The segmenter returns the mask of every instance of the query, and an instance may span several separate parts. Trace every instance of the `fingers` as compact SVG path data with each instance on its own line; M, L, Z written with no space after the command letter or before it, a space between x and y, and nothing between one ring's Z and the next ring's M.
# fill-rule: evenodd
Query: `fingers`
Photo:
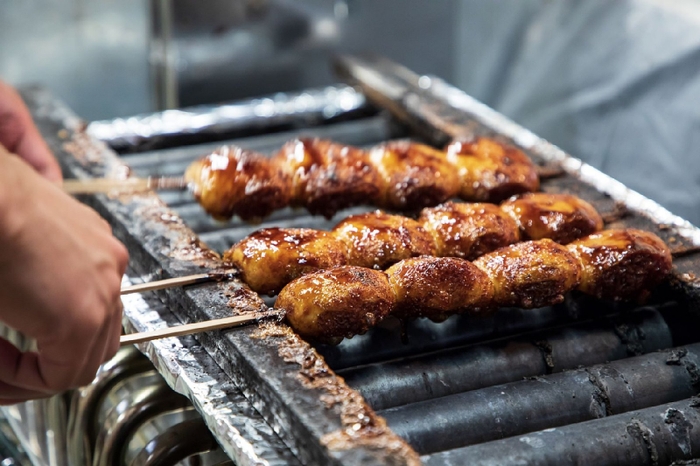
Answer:
M16 388L7 397L13 399L21 397L34 398L41 396L46 396L79 386L87 385L93 380L100 365L115 354L119 346L122 308L118 285L110 296L112 302L97 301L88 297L82 306L85 310L79 318L74 318L69 322L58 322L51 334L37 341L38 352L22 352L5 340L0 339L0 401L2 397L2 384ZM115 282L120 283L115 274Z
M7 383L0 382L0 406L7 406L15 404L54 396L54 394L45 393L41 392L24 389Z
M17 398L0 398L0 406L8 406L20 403L31 401L38 399L44 398L48 398L54 395L42 395L38 396L25 397Z
M7 404L12 404L30 399L34 399L46 397L51 395L46 393L24 389L13 385L2 382L0 382L0 404L7 401Z
M113 316L108 337L108 345L102 363L106 362L115 356L120 347L120 337L122 333L122 320L123 306L120 298L116 311Z
M13 404L31 399L42 398L50 395L50 393L43 392L20 387L11 382L11 375L7 369L14 367L19 360L21 353L18 349L4 338L0 338L0 405L6 405Z
M44 140L41 136L33 121L30 118L25 121L24 131L14 152L21 157L31 165L44 177L53 182L57 183L62 180L62 173L59 165Z
M93 380L98 369L113 344L115 328L114 321L121 312L120 301L120 291L121 275L112 273L102 289L91 295L87 290L83 302L78 306L83 310L80 314L72 318L61 331L57 333L56 338L47 337L44 341L38 339L39 355L39 370L43 381L50 388L62 389L89 384ZM70 372L66 373L66 365L70 366Z
M111 313L91 345L91 350L78 374L75 384L79 386L84 386L89 384L93 381L100 366L105 362L113 357L119 348L119 338L121 331L121 315L122 311L121 300L118 300Z
M128 265L129 257L128 251L122 243L115 239L115 249L113 252L115 258L119 280L120 286L121 288L121 280L126 271ZM119 297L119 304L121 307L121 297Z
M0 81L0 145L4 146L7 150L18 155L31 165L46 178L54 182L59 182L62 178L61 169L39 132L34 123L28 109L19 95L12 87Z
M97 213L64 194L59 188L43 179L15 157L0 157L0 187L7 186L7 191L12 194L7 223L12 234L0 235L0 321L37 341L37 352L22 352L6 341L0 341L0 389L5 384L9 393L3 396L0 390L0 403L53 394L92 381L100 365L118 350L122 308L120 296L121 280L128 263L128 251L113 235L110 227Z
M29 399L10 399L4 400L6 399L0 399L0 406L8 406L20 403L27 401L29 401Z
M41 377L38 367L38 354L33 352L22 352L13 345L4 339L0 338L0 383L13 386L26 392L39 392L43 394L56 393L46 387Z
M113 311L110 317L109 329L106 338L106 343L105 352L100 363L105 362L113 357L120 348L119 338L122 332L122 324L123 304L121 300L121 279L125 273L128 265L129 257L126 247L120 242L115 240L115 249L113 253L116 261L120 286L119 287L119 295L117 296Z

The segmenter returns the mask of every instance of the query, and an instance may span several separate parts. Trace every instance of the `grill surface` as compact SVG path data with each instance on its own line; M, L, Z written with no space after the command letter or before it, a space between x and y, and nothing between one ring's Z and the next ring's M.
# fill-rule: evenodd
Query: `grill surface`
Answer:
M407 345L401 342L399 321L389 321L366 335L346 340L338 346L321 346L317 348L350 386L360 391L371 406L387 419L390 426L420 453L433 453L621 413L635 409L683 399L694 395L700 387L683 365L667 365L668 353L658 353L608 364L603 363L674 347L682 338L683 328L671 328L662 315L685 311L679 304L636 310L570 300L566 305L533 311L509 310L485 321L462 316L443 323L419 322L409 325ZM277 213L260 225L250 225L236 220L223 226L211 220L196 203L178 193L160 195L208 245L221 252L257 229L269 226L300 227L329 229L348 214L369 210L361 207L339 213L331 221L289 209ZM367 146L389 139L411 135L391 127L385 116L310 130L305 130L231 141L235 144L265 153L274 153L286 140L303 135L315 135L358 146ZM140 176L182 174L187 164L213 147L194 146L129 156L126 161ZM690 364L700 363L700 348L690 346ZM584 370L569 371L556 376L547 374L573 369L581 366L593 366ZM559 185L559 179L544 183L544 190ZM607 392L627 396L623 398L604 399ZM621 393L621 384L629 391Z
M296 135L318 136L362 147L398 137L424 138L435 144L455 136L473 133L497 135L520 145L540 164L560 164L568 173L543 182L543 191L575 193L592 203L599 211L613 219L606 227L634 226L653 231L665 239L675 252L675 279L655 292L647 307L606 303L573 294L562 305L534 310L504 309L484 320L458 315L440 324L424 321L411 322L405 330L407 343L402 342L399 322L389 319L371 331L333 347L320 345L316 348L332 369L363 395L370 405L430 464L502 464L519 461L536 464L664 464L700 456L700 448L689 432L700 429L699 404L690 398L700 390L700 337L692 334L698 323L698 286L693 273L700 261L698 231L634 193L629 193L572 159L561 159L559 151L491 111L471 102L434 78L417 77L388 63L344 62L343 72L359 83L368 96L410 125L405 127L387 113L309 128L225 141L268 154ZM298 384L298 366L283 362L275 345L252 338L255 328L202 335L198 339L303 463L402 463L401 458L381 454L382 449L360 444L348 451L324 445L324 434L342 428L335 413L320 400L321 391ZM348 214L371 209L362 207L342 212L329 220L288 209L276 213L257 226L234 220L223 225L210 219L187 193L160 193L160 197L210 247L220 253L254 230L267 226L329 228ZM113 223L130 248L137 269L145 275L184 273L196 267L157 254L164 246L151 225L138 219L147 203L135 205L101 197L88 199ZM122 157L137 175L180 175L190 162L222 144L217 142L126 154ZM232 291L216 285L188 290L172 290L158 295L181 320L217 317L226 313L225 301L215 294ZM65 115L52 115L40 125L58 153L66 148L56 135L57 121L65 125ZM63 163L75 174L100 175L105 163L77 163L64 153ZM461 96L460 109L446 105L444 96ZM584 181L593 182L616 192L605 194ZM34 95L34 109L43 107ZM628 209L645 209L644 216ZM167 236L167 228L155 231Z

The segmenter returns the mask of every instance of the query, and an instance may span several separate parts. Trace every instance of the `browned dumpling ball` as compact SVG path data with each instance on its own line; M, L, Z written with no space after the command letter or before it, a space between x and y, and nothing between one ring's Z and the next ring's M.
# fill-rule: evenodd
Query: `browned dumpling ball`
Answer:
M255 292L271 295L276 294L290 281L306 273L346 264L346 247L327 232L308 229L267 228L255 232L230 248L224 255L224 260L233 263L240 271L241 277Z
M603 219L591 204L575 196L566 194L528 193L509 200L501 204L501 209L516 221L524 239L538 239L549 238L561 244L566 244L574 240L603 229Z
M396 302L393 315L400 318L426 317L438 321L443 320L450 315L469 311L475 313L484 313L492 308L494 289L487 275L469 262L458 258L441 258L425 256L403 260L389 268L386 272L396 297Z
M423 226L434 238L437 250L437 255L445 257L457 257L472 260L482 255L513 243L519 241L519 230L517 224L494 204L476 203L472 204L448 202L435 207L423 209L419 221Z
M505 247L476 259L473 264L488 275L494 287L494 304L500 307L509 307L533 308L556 304L563 301L565 294L577 286L581 278L581 266L576 257L563 246L548 239L523 242Z
M569 250L576 256L583 266L582 280L578 287L580 291L601 298L615 300L631 300L644 298L652 288L664 280L672 269L672 258L669 248L659 237L649 232L633 229L624 230L606 230L576 241L568 245Z
M185 178L192 187L193 193L206 212L217 220L227 220L236 214L245 220L258 220L283 207L287 206L290 200L289 179L263 155L234 146L224 146L207 156L192 163L186 170Z
M340 222L332 231L335 238L344 243L348 251L348 264L382 270L403 259L423 255L435 255L435 248L433 239L429 233L416 221L406 217L387 214L379 211L351 216Z
M322 139L303 138L294 140L284 145L280 151L273 159L273 163L291 180L292 192L292 204L305 207L313 214L320 214L330 218L338 211L349 206L365 204L375 205L379 197L381 181L375 168L369 161L369 155L366 151L356 148Z
M511 145L503 144L490 138L481 137L471 140L457 140L446 147L447 160L455 166L460 179L461 188L459 196L466 201L489 202L499 202L515 194L537 191L539 187L539 178L535 166L526 154Z
M345 338L364 333L370 328L378 323L391 312L395 298L386 276L383 272L361 267L345 266L314 272L303 276L289 283L279 294L274 307L286 311L286 319L295 331L304 338L329 343L336 343Z
M456 196L459 191L459 179L453 166L447 162L444 152L425 145L409 141L393 141L374 147L370 152L370 160L380 174L382 180L381 205L387 208L399 210L418 210L423 207L436 205Z

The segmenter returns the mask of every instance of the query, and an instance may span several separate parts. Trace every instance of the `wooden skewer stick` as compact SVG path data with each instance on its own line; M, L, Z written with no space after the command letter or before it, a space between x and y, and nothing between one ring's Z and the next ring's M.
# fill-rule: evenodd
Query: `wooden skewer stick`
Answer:
M121 336L120 341L120 346L145 342L157 339L187 335L218 329L228 328L245 325L262 321L270 318L281 319L284 315L282 311L276 310L272 310L268 312L229 317L202 322L186 324L152 331L130 334Z
M158 190L177 190L188 189L188 184L183 177L150 177L146 178L135 178L113 179L105 178L83 179L72 179L64 180L62 186L63 190L69 194L88 194L118 192L134 192L145 191L153 189Z
M121 295L126 295L135 293L139 293L167 288L208 282L213 280L213 277L208 273L206 274L199 274L160 280L123 287L121 290Z
M208 282L213 281L220 281L229 280L236 276L238 272L233 268L228 270L223 270L166 279L153 281L145 283L127 286L121 289L121 295L125 295L135 293L139 293L156 290L179 286L183 286Z

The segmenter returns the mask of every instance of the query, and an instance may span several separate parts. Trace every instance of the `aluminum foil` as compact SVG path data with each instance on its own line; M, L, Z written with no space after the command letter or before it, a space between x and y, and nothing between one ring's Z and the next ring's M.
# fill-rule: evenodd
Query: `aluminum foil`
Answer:
M223 449L238 465L281 465L298 464L296 459L228 377L203 348L191 337L158 339L137 346L149 358L171 388L189 398L197 409ZM149 331L181 324L177 318L171 314L155 296L133 294L123 296L124 310L124 324L129 332ZM126 286L141 280L125 277L121 285Z
M215 106L201 106L104 121L96 121L89 124L87 130L90 135L116 147L135 145L140 141L161 137L178 136L185 134L222 134L245 129L274 127L276 125L298 123L308 125L333 118L343 114L359 110L367 105L364 95L348 86L340 85L317 90L310 90L299 93L282 93L262 98Z

